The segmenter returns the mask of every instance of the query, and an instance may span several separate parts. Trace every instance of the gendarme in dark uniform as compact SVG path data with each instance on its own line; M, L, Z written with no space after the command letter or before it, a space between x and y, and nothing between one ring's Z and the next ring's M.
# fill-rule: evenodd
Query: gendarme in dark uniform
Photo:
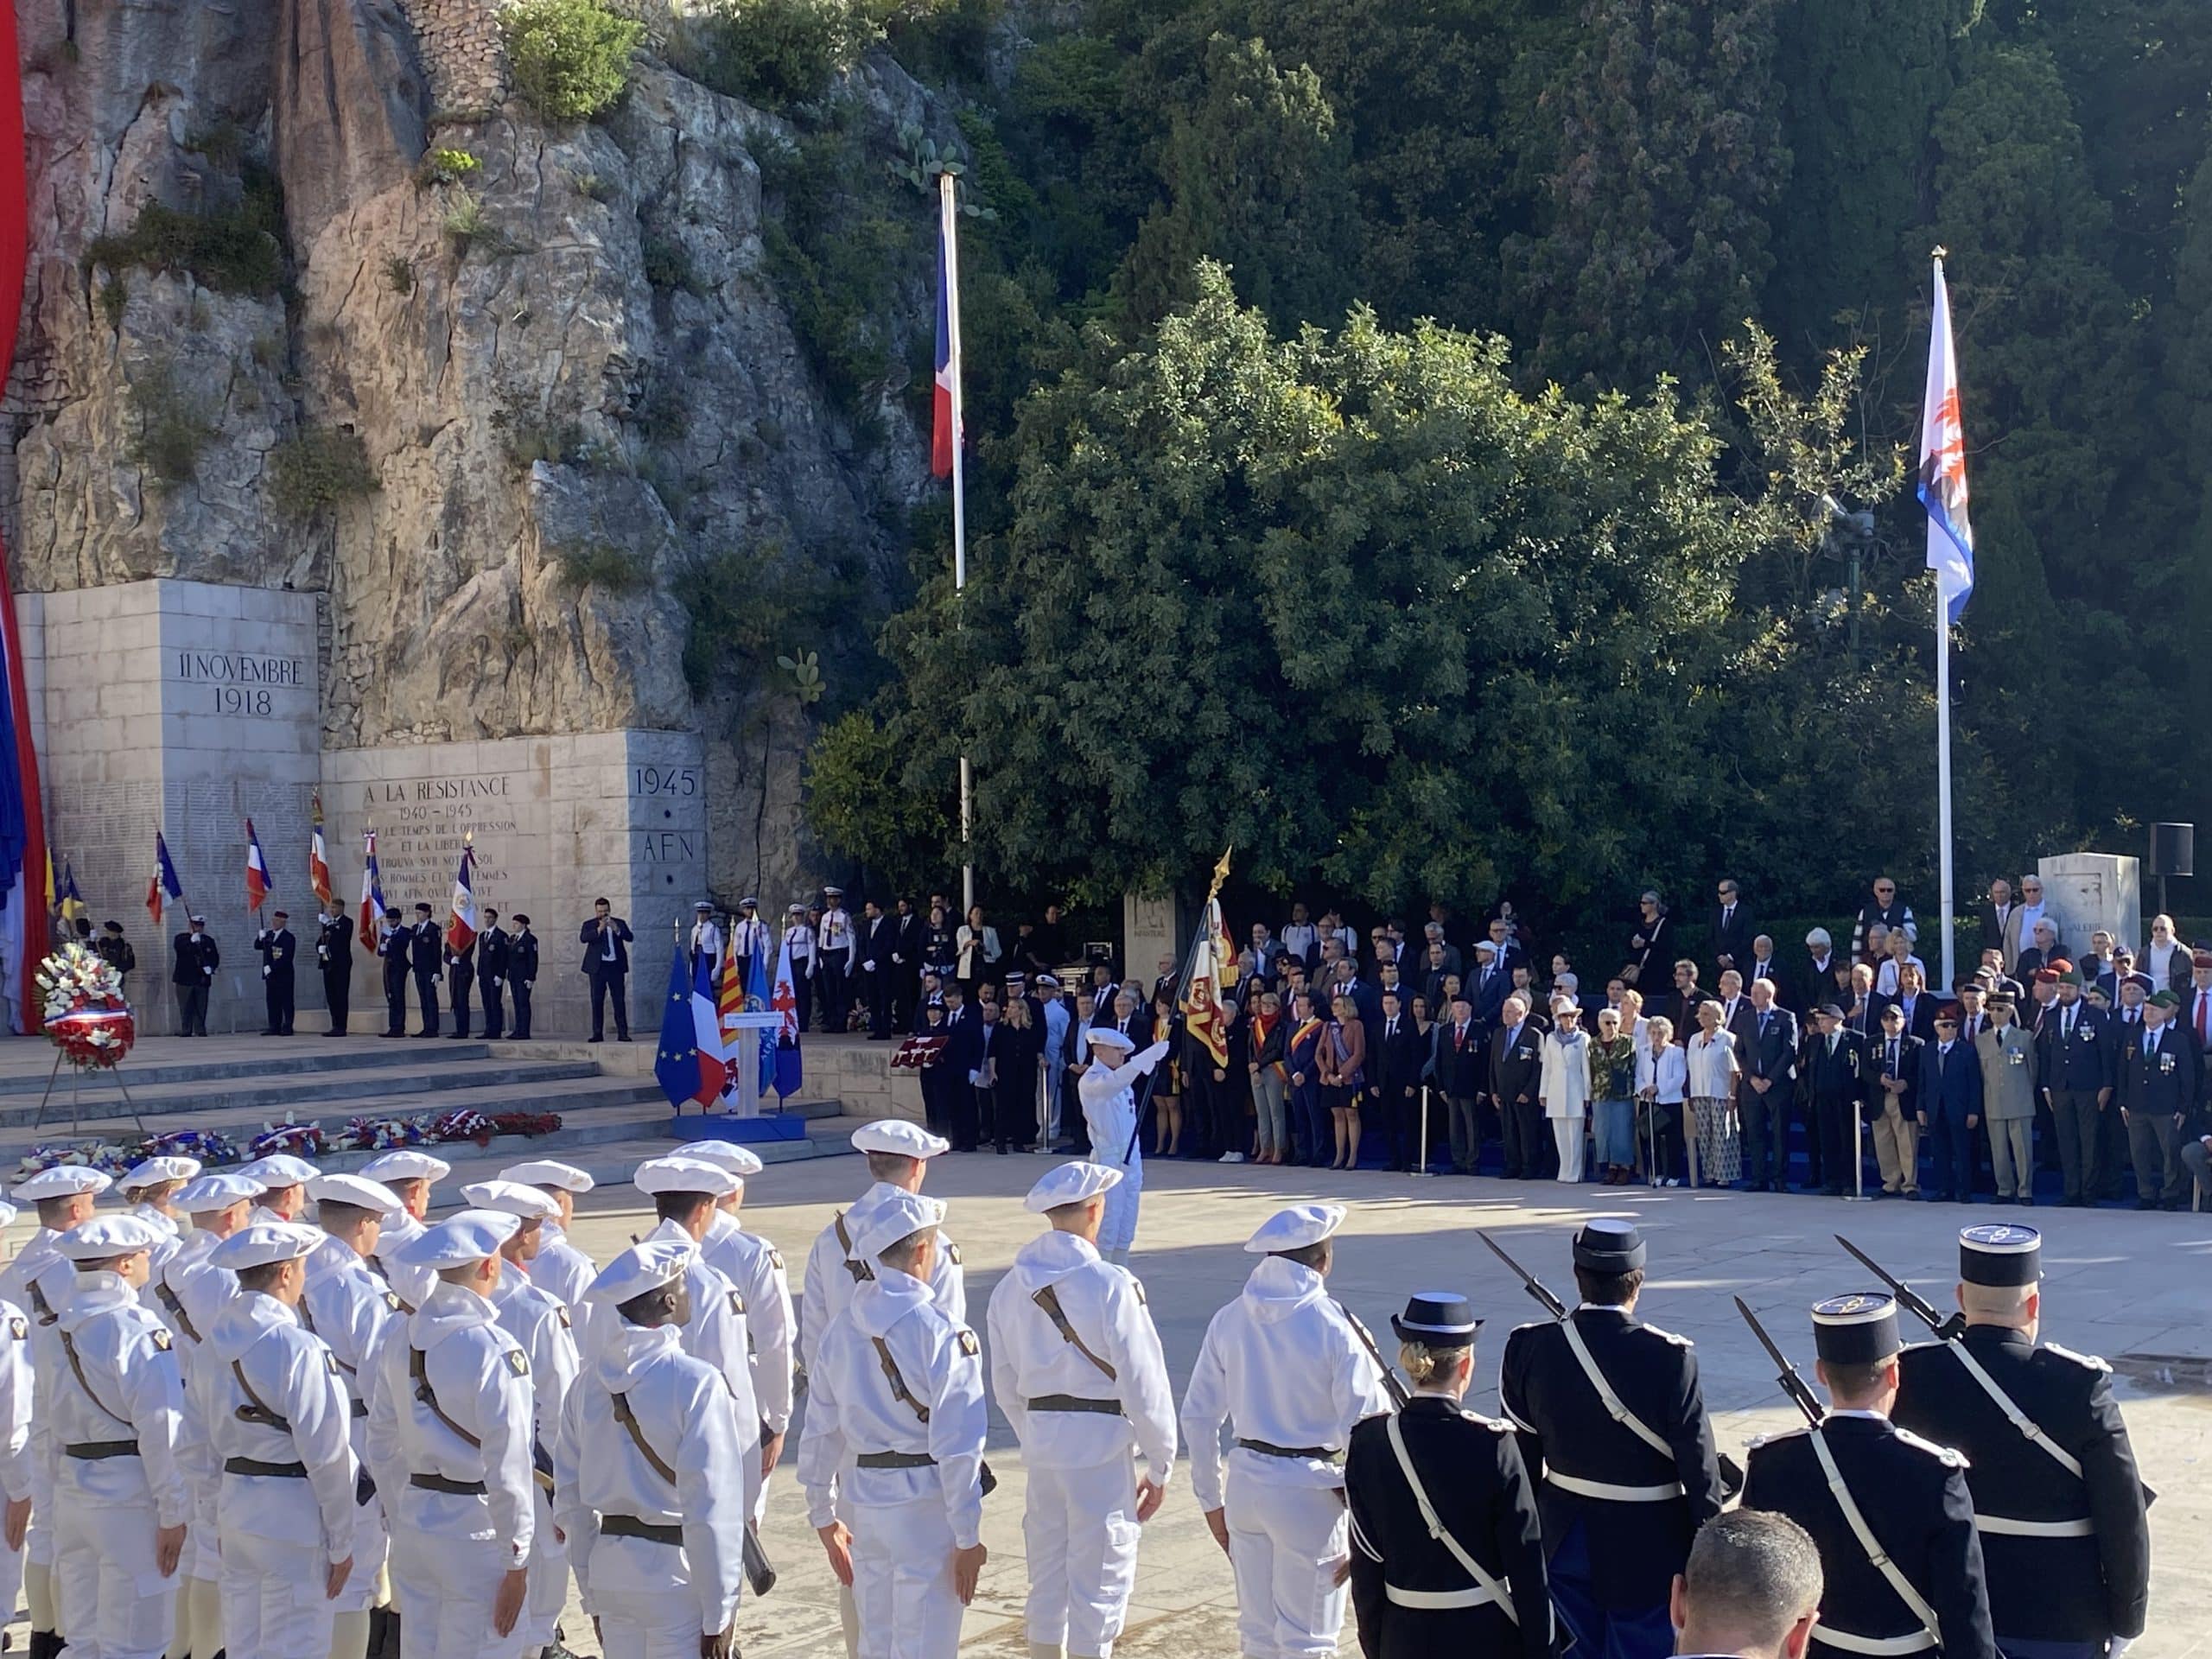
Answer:
M2145 1629L2148 1593L2149 1538L2143 1489L2105 1363L2036 1341L2040 1312L2040 1236L2033 1227L1986 1224L1960 1233L1960 1299L1968 1323L1958 1341L1923 1343L1904 1351L1895 1422L1963 1453L1984 1555L1993 1625L2008 1654L2032 1642L2037 1659L2087 1659L2105 1654L2110 1637L2134 1638ZM2016 1426L2016 1415L2036 1427L2032 1437ZM2011 1293L2020 1297L2012 1311L2002 1306Z
M1895 1396L1899 1350L1896 1303L1885 1292L1841 1295L1815 1305L1813 1313L1821 1377L1832 1402L1820 1424L1754 1440L1747 1455L1743 1506L1785 1514L1806 1529L1819 1550L1825 1584L1821 1617L1807 1651L1832 1659L1866 1654L1909 1655L1941 1649L1944 1659L1996 1659L1980 1552L1962 1456L1896 1427L1886 1414ZM1851 1507L1830 1487L1839 1478Z
M1581 1652L1666 1656L1673 1648L1668 1597L1698 1528L1720 1512L1724 1495L1693 1344L1634 1317L1648 1250L1633 1222L1607 1218L1586 1224L1573 1244L1576 1276L1585 1300L1566 1319L1522 1325L1507 1340L1501 1372L1501 1407L1518 1430L1522 1460L1538 1485L1552 1594Z
M1401 1341L1436 1365L1400 1412L1364 1419L1351 1429L1344 1474L1351 1546L1351 1591L1362 1650L1368 1659L1430 1659L1445 1653L1548 1659L1555 1644L1538 1514L1528 1473L1510 1424L1467 1411L1462 1404L1478 1323L1463 1297L1423 1292L1391 1323ZM1457 1552L1471 1560L1482 1575L1470 1570Z

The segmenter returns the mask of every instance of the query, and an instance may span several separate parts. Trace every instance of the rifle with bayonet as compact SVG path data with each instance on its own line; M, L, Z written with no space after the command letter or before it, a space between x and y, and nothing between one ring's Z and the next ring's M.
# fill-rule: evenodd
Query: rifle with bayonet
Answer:
M1732 1299L1738 1310L1764 1348L1779 1368L1777 1380L1785 1395L1800 1408L1812 1425L1818 1427L1824 1413L1820 1402L1798 1372L1793 1362L1773 1342L1747 1304L1739 1296Z
M1947 1319L1902 1281L1893 1276L1843 1236L1834 1235L1837 1243L1857 1261L1881 1281L1893 1294L1899 1306L1927 1324L1938 1339L1948 1342L1958 1337L1966 1327L1963 1313L1955 1313Z

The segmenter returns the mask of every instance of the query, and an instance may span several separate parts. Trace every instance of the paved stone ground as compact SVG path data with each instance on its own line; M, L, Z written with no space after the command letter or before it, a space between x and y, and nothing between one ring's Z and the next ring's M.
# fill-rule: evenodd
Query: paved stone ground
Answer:
M1274 1206L1318 1198L1350 1205L1332 1288L1376 1329L1412 1288L1463 1288L1489 1323L1478 1351L1479 1408L1496 1411L1496 1363L1506 1331L1540 1312L1471 1234L1484 1227L1556 1290L1571 1293L1567 1245L1573 1224L1592 1214L1634 1214L1651 1239L1652 1275L1642 1310L1650 1320L1694 1338L1723 1449L1797 1421L1729 1299L1742 1294L1808 1372L1812 1369L1808 1306L1821 1296L1867 1287L1867 1276L1831 1242L1840 1230L1945 1307L1955 1277L1955 1230L1966 1218L2016 1218L2012 1209L1666 1191L1169 1163L1149 1167L1136 1256L1179 1395L1212 1312L1237 1292L1250 1265L1240 1243ZM2133 1654L2148 1659L2212 1653L2212 1564L2202 1546L2211 1517L2212 1217L2044 1210L2047 1337L2113 1361L2145 1478L2157 1489L2152 1629ZM1131 1659L1235 1655L1234 1599L1226 1559L1211 1543L1180 1470L1165 1507L1147 1529L1129 1628L1118 1650ZM832 1659L842 1651L832 1581L786 1466L772 1484L766 1542L784 1576L776 1592L743 1611L739 1630L747 1659ZM1020 1203L1046 1159L953 1156L934 1163L926 1190L953 1201L947 1229L962 1247L974 1323L1014 1251L1039 1227ZM1021 1461L1005 1423L994 1413L990 1459L1001 1484L985 1509L989 1561L964 1628L964 1651L1022 1656ZM797 1270L813 1236L867 1180L859 1160L839 1158L771 1169L752 1183L747 1224L776 1241ZM602 1259L651 1219L628 1189L605 1189L587 1199L577 1242Z

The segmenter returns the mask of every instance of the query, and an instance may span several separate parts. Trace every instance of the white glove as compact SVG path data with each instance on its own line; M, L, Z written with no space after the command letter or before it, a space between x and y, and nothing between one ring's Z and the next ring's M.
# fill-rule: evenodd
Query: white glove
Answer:
M861 963L862 971L872 972L875 970L876 963L871 960Z
M2108 1659L2121 1659L2131 1645L2134 1638L2115 1637L2110 1638L2108 1651Z
M1165 1058L1169 1052L1170 1042L1164 1039L1154 1043L1137 1057L1138 1063L1144 1071L1148 1071L1156 1066L1161 1059Z

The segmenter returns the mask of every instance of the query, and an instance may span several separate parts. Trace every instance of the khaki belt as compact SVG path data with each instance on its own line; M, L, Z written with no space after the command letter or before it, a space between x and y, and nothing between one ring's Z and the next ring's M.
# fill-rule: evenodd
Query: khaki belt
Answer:
M1042 1413L1084 1414L1120 1416L1122 1409L1119 1401L1088 1398L1062 1394L1052 1394L1027 1400L1026 1404L1028 1411Z
M92 1461L140 1456L140 1446L136 1440L105 1440L66 1444L62 1448L63 1454L73 1459Z
M1977 1514L1974 1520L1977 1531L2001 1535L2044 1538L2090 1537L2095 1535L2094 1522L2088 1518L2063 1521L2031 1521Z
M1385 1584L1386 1599L1391 1604L1415 1610L1441 1611L1469 1609L1497 1603L1499 1598L1487 1586L1473 1586L1452 1591L1415 1591Z
M1936 1637L1925 1630L1892 1637L1865 1637L1816 1623L1813 1634L1815 1643L1841 1651L1872 1656L1904 1656L1939 1648Z
M674 1548L682 1548L684 1541L682 1526L650 1523L634 1516L620 1514L605 1514L601 1518L599 1529L602 1535L638 1539Z
M859 1453L856 1458L856 1466L862 1468L882 1470L914 1469L936 1466L937 1459L926 1453L890 1451Z
M1686 1489L1681 1482L1647 1485L1626 1485L1595 1481L1571 1476L1547 1467L1542 1478L1564 1491L1591 1497L1624 1503L1658 1503L1686 1496Z
M1339 1465L1345 1460L1345 1453L1343 1450L1325 1447L1286 1447L1262 1440L1239 1437L1235 1445L1263 1456L1288 1460L1312 1459Z
M243 1476L306 1479L308 1472L305 1465L300 1462L270 1462L243 1457L231 1457L225 1461L223 1467L226 1473Z
M416 1473L410 1476L410 1484L415 1488L454 1496L486 1496L486 1487L483 1480L469 1481L455 1480L436 1473Z

